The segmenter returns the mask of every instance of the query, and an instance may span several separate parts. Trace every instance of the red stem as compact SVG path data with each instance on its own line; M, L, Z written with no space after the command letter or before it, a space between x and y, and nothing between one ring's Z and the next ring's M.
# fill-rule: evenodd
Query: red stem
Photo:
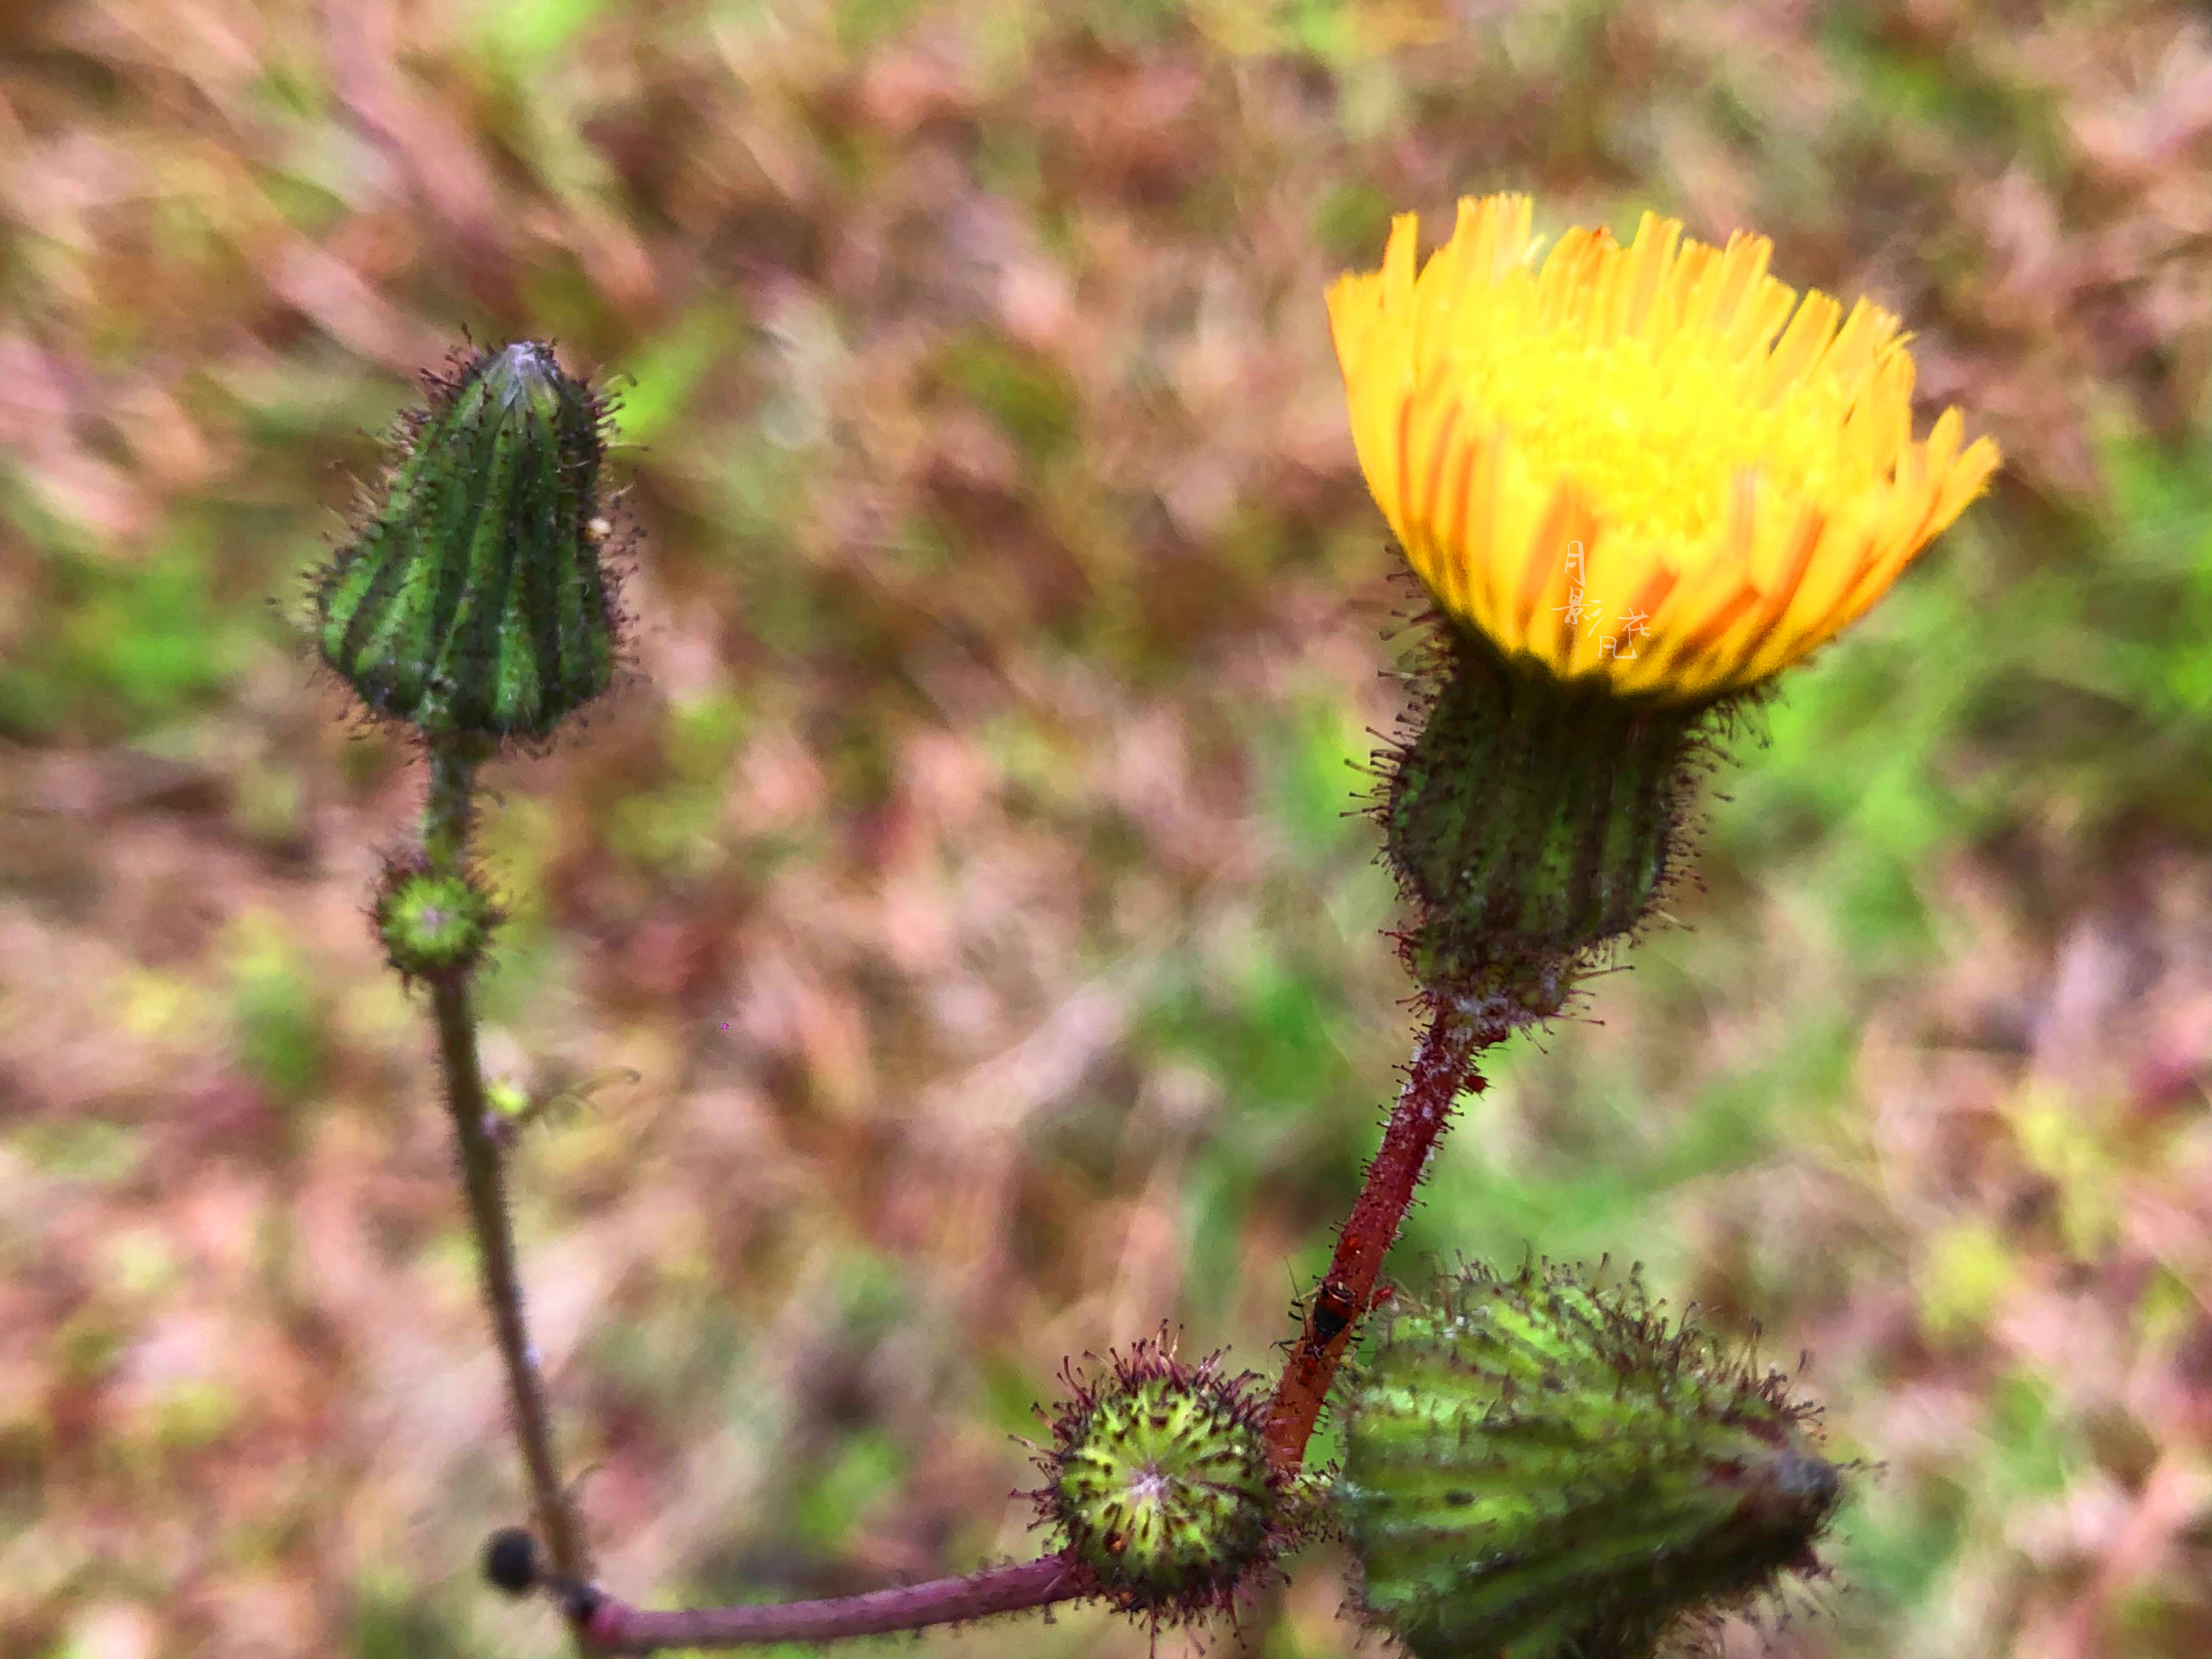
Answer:
M1455 1010L1432 1011L1407 1069L1407 1078L1326 1275L1307 1307L1305 1329L1276 1387L1266 1437L1270 1458L1285 1474L1297 1472L1339 1364L1376 1297L1381 1271L1459 1092L1484 1086L1474 1065L1480 1029L1472 1018ZM957 1577L811 1602L659 1611L637 1609L590 1586L573 1586L565 1593L574 1630L588 1652L611 1655L792 1642L811 1643L896 1632L1041 1607L1096 1593L1096 1580L1061 1554Z
M779 1642L813 1642L892 1632L1040 1607L1090 1593L1088 1577L1059 1555L986 1570L971 1575L817 1601L645 1612L592 1590L578 1591L572 1605L577 1632L590 1651L607 1654L644 1654L667 1648L708 1648Z
M1480 1091L1484 1082L1475 1069L1476 1027L1457 1010L1438 1010L1422 1033L1376 1155L1368 1167L1361 1192L1341 1231L1329 1270L1308 1303L1304 1329L1281 1375L1271 1401L1267 1441L1270 1459L1285 1475L1297 1472L1340 1363L1375 1298L1383 1259L1395 1242L1432 1151L1462 1088Z

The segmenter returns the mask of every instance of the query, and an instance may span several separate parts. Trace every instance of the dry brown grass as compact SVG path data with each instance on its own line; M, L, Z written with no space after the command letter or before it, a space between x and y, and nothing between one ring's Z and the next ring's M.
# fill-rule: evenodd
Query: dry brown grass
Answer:
M2110 447L2198 446L2212 342L2212 37L2185 5L1111 5L486 4L30 0L0 20L0 1656L554 1651L551 1618L496 1604L471 1581L477 1540L520 1509L418 1013L383 974L359 913L380 848L404 835L418 780L391 742L353 736L264 597L293 591L404 389L456 334L556 336L576 363L629 371L639 684L550 757L502 765L488 840L517 917L489 994L492 1063L532 1086L628 1065L644 1079L532 1138L516 1171L534 1315L605 1577L636 1599L856 1589L1026 1550L1020 1431L1061 1358L1176 1320L1258 1364L1349 1190L1407 1035L1382 881L1338 761L1393 718L1391 556L1353 465L1319 296L1338 268L1373 257L1388 209L1526 185L1554 223L1662 204L1707 234L1758 225L1792 281L1879 295L1920 331L1924 391L1998 434L2014 464L1996 500L1831 662L1718 816L1709 886L1591 1012L1510 1065L1440 1170L1417 1248L1615 1249L1815 1364L1839 1443L1888 1467L1844 1529L1846 1592L1760 1639L1784 1655L2181 1656L2212 1643L2212 1131L2202 1085L2212 1028L2203 731L2128 703L2096 667L2131 623L2033 596L2157 523L2112 528ZM1325 1553L1246 1625L1273 1656L1348 1650ZM927 1639L945 1653L1137 1653L1144 1636L1088 1613ZM1917 664L1869 716L1927 766L1898 783L1827 695ZM2014 694L2026 617L2051 690Z

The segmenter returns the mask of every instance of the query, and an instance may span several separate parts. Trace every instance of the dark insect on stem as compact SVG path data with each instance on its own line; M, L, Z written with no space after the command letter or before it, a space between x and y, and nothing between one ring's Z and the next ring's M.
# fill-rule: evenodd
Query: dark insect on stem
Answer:
M1352 1291L1340 1281L1333 1279L1324 1281L1317 1291L1310 1322L1311 1338L1317 1346L1327 1347L1352 1323L1358 1310Z

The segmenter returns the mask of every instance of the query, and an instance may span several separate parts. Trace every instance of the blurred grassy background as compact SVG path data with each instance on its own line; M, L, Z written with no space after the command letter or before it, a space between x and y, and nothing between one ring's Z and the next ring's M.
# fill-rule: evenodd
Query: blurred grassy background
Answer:
M1577 1022L1512 1050L1445 1152L1404 1252L1615 1254L1808 1367L1841 1454L1879 1462L1834 1542L1838 1580L1721 1638L1725 1652L1921 1659L2202 1655L2212 1638L2212 32L2187 4L1386 0L15 0L0 28L0 1659L557 1652L551 1616L496 1603L473 1578L477 1540L521 1510L418 1014L381 971L359 913L380 853L408 833L418 779L304 664L296 596L393 413L458 335L556 337L574 364L625 376L638 683L550 757L503 765L486 841L516 914L486 993L494 1068L532 1089L626 1065L642 1076L531 1138L515 1170L537 1328L606 1580L636 1600L836 1593L1027 1551L1024 1433L1061 1358L1176 1322L1260 1367L1346 1202L1409 1035L1358 768L1395 714L1394 554L1354 468L1320 296L1336 270L1376 259L1390 210L1533 187L1547 228L1667 210L1706 236L1765 229L1790 280L1880 296L1918 331L1923 390L2006 445L2006 477L1865 625L1791 684L1714 801L1700 883ZM1243 1625L1268 1659L1349 1653L1339 1567L1318 1550ZM1087 1611L923 1639L928 1653L1134 1656L1144 1633Z

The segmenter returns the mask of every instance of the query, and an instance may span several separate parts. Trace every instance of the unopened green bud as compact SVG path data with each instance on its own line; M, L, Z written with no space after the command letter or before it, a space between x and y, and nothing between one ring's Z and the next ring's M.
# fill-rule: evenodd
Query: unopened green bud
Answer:
M1693 734L1706 713L1623 696L1602 680L1563 681L1533 659L1506 659L1482 635L1443 621L1434 670L1437 685L1410 741L1389 757L1381 810L1388 857L1414 915L1407 949L1415 976L1429 991L1516 1024L1557 1012L1573 967L1595 948L1636 927L1674 868L1677 833L1689 798Z
M1392 1317L1351 1401L1346 1457L1334 1499L1362 1570L1364 1606L1419 1659L1643 1659L1685 1620L1723 1610L1770 1586L1784 1570L1816 1568L1813 1548L1841 1500L1842 1472L1819 1455L1808 1433L1813 1408L1791 1400L1779 1373L1762 1373L1686 1320L1674 1327L1647 1302L1638 1278L1607 1291L1562 1271L1530 1267L1509 1278L1473 1267L1445 1281L1431 1305L1401 1307Z
M544 1571L534 1538L528 1530L519 1527L506 1527L496 1531L486 1540L482 1555L483 1571L487 1581L509 1595L522 1595L541 1584Z
M1125 1610L1172 1622L1224 1608L1302 1531L1291 1520L1263 1439L1264 1407L1249 1376L1224 1376L1218 1355L1189 1367L1159 1341L1139 1342L1127 1357L1114 1355L1107 1375L1095 1379L1068 1377L1074 1395L1050 1419L1054 1443L1039 1456L1049 1484L1036 1494L1042 1519L1054 1526L1103 1596Z
M374 902L372 917L391 964L406 979L447 980L469 971L482 959L501 915L490 897L465 873L430 869L417 855L388 863Z
M538 741L610 685L616 664L617 618L602 553L608 530L598 493L607 410L592 390L562 372L550 346L524 341L476 355L449 378L428 377L430 405L402 422L394 464L353 538L317 582L318 641L324 659L374 712L414 726L430 738Z

